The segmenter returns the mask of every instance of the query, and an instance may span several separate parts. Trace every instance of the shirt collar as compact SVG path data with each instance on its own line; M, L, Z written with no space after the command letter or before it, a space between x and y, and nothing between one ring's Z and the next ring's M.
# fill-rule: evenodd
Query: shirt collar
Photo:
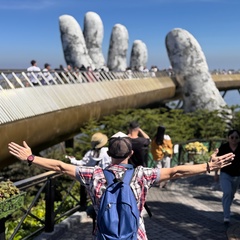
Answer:
M133 165L131 164L119 164L119 165L124 167L128 169L133 169Z

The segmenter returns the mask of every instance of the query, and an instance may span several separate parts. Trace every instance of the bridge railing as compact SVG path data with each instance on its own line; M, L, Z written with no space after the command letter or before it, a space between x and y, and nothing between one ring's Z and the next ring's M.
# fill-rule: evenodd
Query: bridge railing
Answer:
M58 70L46 72L47 71L35 72L28 72L25 70L0 70L0 90L6 89L10 89L30 87L39 86L61 84L67 84L90 83L104 81L122 80L139 79L147 78L168 76L168 73L165 71L151 72L146 72L128 71L124 72L90 71L73 71L69 72L65 71L58 71ZM36 81L36 84L31 83Z
M212 153L215 149L220 147L220 145L226 140L224 139L218 138L220 139L194 139L184 142L177 144L174 147L174 151L176 146L176 152L175 150L171 161L171 166L179 165L183 165L193 160L194 159L190 157L192 156L189 151L187 151L185 147L189 143L199 142L203 144L207 149L208 150L207 153L201 153L197 154L196 152L196 158L197 162L194 163L202 163L210 158L210 153Z
M7 239L12 240L17 236L19 237L21 234L21 239L32 239L32 237L39 235L42 231L49 233L54 231L54 226L65 218L69 216L78 211L79 211L80 207L79 203L80 189L79 190L79 196L73 195L73 189L80 186L76 180L69 180L68 187L62 185L63 175L54 171L51 171L26 179L13 183L17 187L22 191L32 192L33 196L27 195L24 206L17 211L22 212L22 216L14 221L19 223L15 227L14 231L10 234L8 232L5 236L6 225L7 227L6 220L13 222L12 215L5 218L0 219L0 239L3 240ZM76 204L71 208L66 209L64 206L69 200L66 199L70 196L72 201ZM38 211L33 211L37 204L39 205L40 199L44 199L45 205L40 207L42 208ZM61 202L61 204L55 205L56 201ZM60 195L62 196L60 200L56 200ZM29 226L29 222L31 222L33 226ZM23 233L26 233L26 236L22 236ZM25 223L26 219L28 219L28 223ZM33 199L30 202L29 199Z

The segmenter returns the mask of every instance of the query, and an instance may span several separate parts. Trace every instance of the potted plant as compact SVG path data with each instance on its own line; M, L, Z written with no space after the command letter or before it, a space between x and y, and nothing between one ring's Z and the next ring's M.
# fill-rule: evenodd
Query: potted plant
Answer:
M196 142L192 142L188 143L185 147L186 152L187 150L188 155L188 159L189 161L193 161L195 163L202 163L208 161L209 157L208 150L206 146L202 143L197 141Z
M22 192L9 180L5 181L1 181L0 184L0 219L4 218L16 211L18 209L23 206L24 202L25 192Z
M196 142L192 142L188 143L185 147L185 149L188 153L197 154L203 154L207 152L208 152L208 151L207 147L202 143L197 141Z

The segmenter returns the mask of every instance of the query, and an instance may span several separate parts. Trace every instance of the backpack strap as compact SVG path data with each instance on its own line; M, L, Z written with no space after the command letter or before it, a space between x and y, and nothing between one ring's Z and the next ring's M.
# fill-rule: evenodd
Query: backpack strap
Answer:
M114 173L106 169L104 169L103 172L105 177L107 181L108 186L112 184L113 182L114 184L115 175L113 174Z
M126 184L130 185L134 172L134 168L130 168L132 169L127 169L124 174L123 178L123 182Z
M116 182L117 181L118 181L115 177L114 173L113 172L106 169L104 169L103 172L105 177L107 181L108 186ZM133 175L134 171L134 168L129 168L125 171L122 181L123 182L126 184L130 185Z

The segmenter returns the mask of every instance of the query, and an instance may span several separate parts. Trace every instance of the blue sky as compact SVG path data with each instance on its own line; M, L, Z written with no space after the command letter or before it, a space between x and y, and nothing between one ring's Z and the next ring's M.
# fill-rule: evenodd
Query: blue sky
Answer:
M114 25L118 23L122 24L128 29L129 37L129 44L128 59L129 57L133 41L138 39L143 41L147 45L148 51L148 68L152 65L156 65L161 69L166 68L170 65L165 46L165 38L168 32L175 28L182 28L190 32L198 41L206 57L208 65L211 70L216 68L225 69L240 69L240 13L239 15L240 4L240 0L127 0L50 0L1 0L0 9L0 69L10 69L27 68L30 64L31 59L37 60L39 68L43 68L44 63L49 62L53 68L58 68L60 64L66 65L63 54L59 28L59 16L66 14L73 16L78 22L83 30L84 15L89 11L96 12L102 20L104 27L103 52L106 60L111 32Z

